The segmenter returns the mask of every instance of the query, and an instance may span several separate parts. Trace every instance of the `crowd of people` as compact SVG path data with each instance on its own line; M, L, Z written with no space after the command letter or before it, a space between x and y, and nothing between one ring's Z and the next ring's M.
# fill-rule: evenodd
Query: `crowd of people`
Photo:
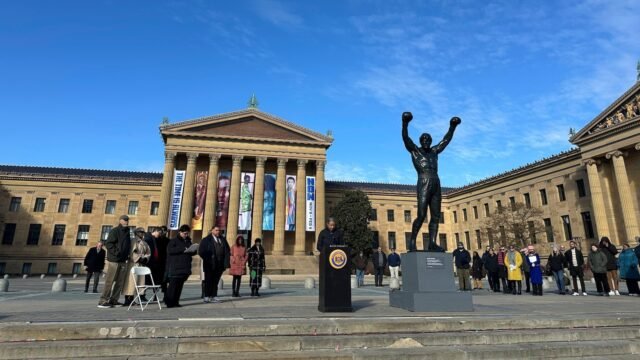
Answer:
M258 297L265 268L265 252L260 239L255 239L252 247L248 250L241 235L236 238L234 245L230 248L218 225L214 226L206 237L198 244L194 244L190 238L191 228L187 225L182 225L174 238L169 239L167 227L152 227L148 233L142 228L136 228L131 236L128 215L122 215L119 220L119 224L110 231L106 240L98 243L87 252L84 263L87 274L84 292L88 292L91 279L94 279L93 292L97 293L100 275L104 271L106 261L106 274L104 288L98 304L98 308L111 308L115 306L128 306L135 301L137 295L136 286L157 284L164 295L163 301L167 308L181 307L180 300L184 284L192 273L192 258L197 255L202 259L202 298L204 303L219 303L218 292L218 284L223 273L227 270L233 276L232 289L233 297L240 297L241 280L249 268L251 296ZM133 279L132 268L141 266L149 267L151 274ZM138 301L147 301L144 293ZM124 303L119 302L121 296L124 296Z

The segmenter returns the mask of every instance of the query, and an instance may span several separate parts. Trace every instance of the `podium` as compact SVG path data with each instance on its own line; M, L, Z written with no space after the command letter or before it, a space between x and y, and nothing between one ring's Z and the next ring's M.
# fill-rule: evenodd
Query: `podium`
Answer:
M347 245L331 245L322 249L319 261L319 301L318 310L321 312L353 312L351 300L351 289L350 278L351 280L350 250Z
M470 291L459 292L455 285L453 271L453 259L450 253L416 251L401 255L402 281L402 291L392 291L389 296L389 301L391 306L405 309L414 312L464 312L473 311L472 295Z

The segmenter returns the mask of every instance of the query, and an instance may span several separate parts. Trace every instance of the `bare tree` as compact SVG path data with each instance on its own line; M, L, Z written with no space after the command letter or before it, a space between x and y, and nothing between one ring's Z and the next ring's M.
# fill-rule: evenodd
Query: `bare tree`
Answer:
M547 231L552 231L552 229L546 229L542 218L543 212L540 208L528 207L522 203L515 203L515 204L498 208L493 213L488 216L484 222L485 227L484 232L485 234L484 239L492 238L498 240L504 244L514 244L517 246L522 247L539 242Z

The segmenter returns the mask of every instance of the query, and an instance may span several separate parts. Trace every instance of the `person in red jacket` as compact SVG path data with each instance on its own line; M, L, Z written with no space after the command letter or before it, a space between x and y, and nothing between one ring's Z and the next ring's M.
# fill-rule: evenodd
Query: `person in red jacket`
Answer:
M246 247L244 243L244 239L242 235L238 235L235 244L231 247L230 254L230 273L233 277L232 287L233 291L233 297L240 297L239 291L242 277L246 273L247 253Z

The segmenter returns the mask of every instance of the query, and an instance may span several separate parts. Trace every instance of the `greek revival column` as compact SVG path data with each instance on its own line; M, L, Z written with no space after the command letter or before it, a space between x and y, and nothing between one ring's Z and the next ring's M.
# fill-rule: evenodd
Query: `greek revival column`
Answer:
M256 167L255 182L253 202L252 222L251 229L253 238L262 238L263 220L264 194L265 163L267 159L266 157L256 157Z
M175 164L175 160L176 152L165 152L165 163L164 167L160 198L158 215L160 220L158 221L158 225L168 225L168 217L171 200L170 198L172 193L173 175Z
M182 202L180 221L180 225L186 224L191 225L191 221L193 216L194 207L193 205L194 201L195 179L196 162L198 155L197 153L187 153L187 166L185 176L184 188Z
M219 162L220 156L219 154L209 154L210 161L208 174L207 191L205 201L205 205L203 225L203 237L207 235L216 222L215 221L216 204L218 179Z
M325 168L326 160L320 160L316 162L316 225L316 240L319 234L324 228L326 220L325 215Z
M593 159L589 159L584 162L586 164L592 203L595 220L597 238L604 236L610 236L610 233L606 213L602 188L597 166L600 162Z
M612 159L616 182L621 205L627 238L626 241L630 242L639 234L638 229L638 223L633 203L633 199L625 163L624 158L627 154L620 151L614 151L606 154L606 159Z
M296 219L295 236L294 255L305 255L306 227L306 218L305 214L306 204L306 168L307 160L299 159L297 162L297 171L296 194Z
M284 249L285 225L286 201L286 165L289 159L279 158L277 162L276 189L276 198L274 236L274 241L272 253L274 255L284 255Z
M241 165L243 156L236 156L238 155L232 157L233 163L232 167L230 196L229 201L229 211L227 225L227 241L230 245L235 244L235 240L238 233L239 210L241 179Z

